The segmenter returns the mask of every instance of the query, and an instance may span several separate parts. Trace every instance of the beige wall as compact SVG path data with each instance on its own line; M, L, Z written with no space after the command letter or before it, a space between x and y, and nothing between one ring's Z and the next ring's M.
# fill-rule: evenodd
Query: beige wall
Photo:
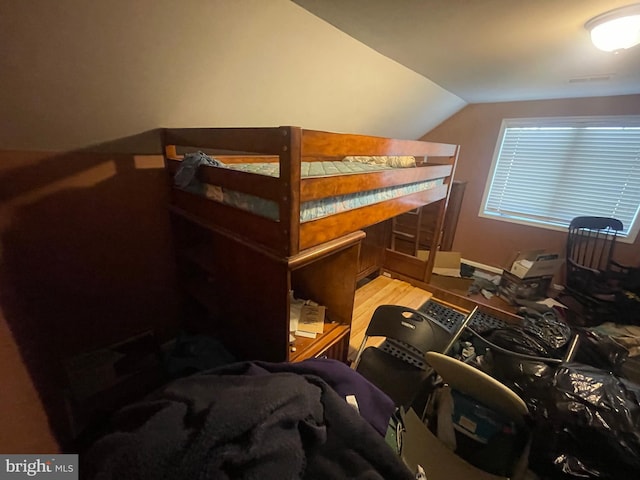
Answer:
M161 127L252 126L296 125L306 128L415 139L464 106L464 101L409 69L385 57L287 0L186 0L182 1L132 0L31 0L0 2L0 106L0 148L27 150L68 150L120 139Z
M563 251L566 238L566 233L520 225L479 217L478 213L502 120L506 118L556 116L621 115L640 114L640 95L625 96L481 104L469 105L423 137L428 139L461 144L461 150L455 178L468 181L453 248L462 252L464 258L499 267L505 265L512 253L523 250L544 248ZM617 257L634 265L640 264L640 238L634 245L620 244Z

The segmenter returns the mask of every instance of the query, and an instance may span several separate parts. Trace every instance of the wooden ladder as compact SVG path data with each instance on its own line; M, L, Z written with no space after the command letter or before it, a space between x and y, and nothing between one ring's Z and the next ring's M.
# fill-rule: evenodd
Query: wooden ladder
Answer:
M422 217L422 207L418 207L418 208L392 218L391 241L391 250L397 250L396 245L396 239L401 239L413 242L413 256L417 256L419 245L420 229ZM398 219L403 216L407 216L404 218L412 217L412 228L415 228L413 233L401 230L402 226L399 226Z

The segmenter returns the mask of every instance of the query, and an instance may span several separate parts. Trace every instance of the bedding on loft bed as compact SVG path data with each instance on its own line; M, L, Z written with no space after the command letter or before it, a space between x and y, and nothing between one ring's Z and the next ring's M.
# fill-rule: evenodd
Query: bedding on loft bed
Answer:
M200 165L223 168L272 177L279 177L279 162L231 163L224 163L201 152L186 154L174 178L176 186L192 193L203 195L208 198L255 214L275 221L279 221L279 207L277 202L265 199L260 197L199 182L195 173ZM426 190L443 184L444 178L375 189L303 202L300 206L300 222L303 223ZM416 167L415 156L349 156L340 161L301 162L301 178L319 178L342 175L358 174L406 168Z

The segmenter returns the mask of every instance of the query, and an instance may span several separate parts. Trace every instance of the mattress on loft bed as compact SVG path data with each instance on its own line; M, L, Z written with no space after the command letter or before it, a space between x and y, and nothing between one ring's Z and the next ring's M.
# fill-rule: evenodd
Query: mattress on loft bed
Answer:
M404 196L433 188L443 183L443 179L435 179L344 195L303 202L300 207L300 222L303 223L362 207ZM206 197L240 209L274 220L279 220L279 210L276 202L255 196L210 185L206 185L204 191ZM392 167L385 164L374 164L344 161L325 161L321 162L301 162L301 178L312 178L363 173L395 169L404 167ZM277 177L279 173L279 163L251 163L249 164L227 164L223 167L246 172Z

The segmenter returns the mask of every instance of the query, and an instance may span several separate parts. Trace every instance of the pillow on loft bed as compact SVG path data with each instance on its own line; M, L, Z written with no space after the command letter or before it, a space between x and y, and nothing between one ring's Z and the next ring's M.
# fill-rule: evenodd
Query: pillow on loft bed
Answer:
M395 168L399 168L416 167L416 161L414 156L348 156L343 159L344 162L356 162L377 165L383 165Z

